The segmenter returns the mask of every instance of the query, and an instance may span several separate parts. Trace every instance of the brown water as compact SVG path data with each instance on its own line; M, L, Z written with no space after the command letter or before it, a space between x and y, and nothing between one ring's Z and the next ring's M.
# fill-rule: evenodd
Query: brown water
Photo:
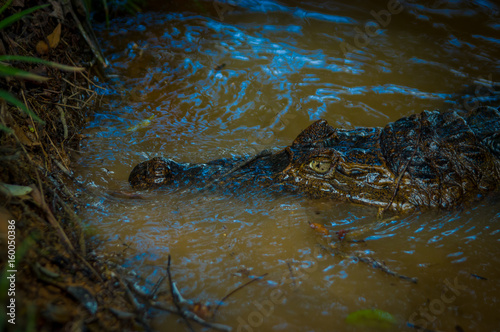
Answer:
M112 197L109 192L131 189L126 179L134 165L153 156L170 157L177 161L200 162L236 155L251 155L263 149L287 146L309 123L322 117L336 127L379 126L422 110L461 108L483 104L499 104L500 50L500 7L488 1L451 1L405 2L389 16L387 1L290 1L286 2L237 0L230 6L217 1L186 1L181 4L158 5L154 11L112 21L109 29L101 28L99 34L111 67L111 81L102 84L103 104L88 125L78 170L79 179L98 196L81 193L88 206L82 215L100 243L98 254L123 254L123 265L144 280L138 283L148 291L165 272L168 254L172 255L172 274L184 298L216 304L219 299L255 276L269 273L265 278L246 287L229 297L220 308L214 321L232 326L237 331L375 331L380 329L349 324L345 317L361 309L379 309L392 314L397 322L385 331L415 331L407 322L438 331L500 331L499 305L500 301L500 201L497 195L457 211L428 211L379 221L373 208L287 196L277 198L223 195L162 190L142 192L144 199L131 200ZM155 329L159 331L187 329L174 315L152 312ZM419 279L417 284L394 277L353 258L355 253L378 260L397 273ZM328 249L338 240L335 231L350 228L351 232L335 253ZM328 238L310 229L308 222L324 224L331 232ZM375 34L374 11L385 26ZM154 115L146 127L128 130ZM353 52L343 53L342 42L351 44ZM370 36L362 39L361 34L367 30ZM346 242L363 239L363 243Z

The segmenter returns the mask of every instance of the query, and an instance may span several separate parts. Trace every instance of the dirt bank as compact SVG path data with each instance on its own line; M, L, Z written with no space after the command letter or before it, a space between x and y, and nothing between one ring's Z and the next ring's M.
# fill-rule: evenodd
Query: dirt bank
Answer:
M78 201L76 193L79 188L72 175L72 164L78 154L81 137L79 133L91 111L99 101L92 79L96 74L99 62L77 23L84 25L84 13L75 6L74 13L61 1L49 1L50 5L34 12L0 31L0 55L15 55L32 56L63 64L86 68L81 72L62 71L42 64L8 61L9 66L49 78L44 82L6 77L0 79L0 90L7 91L34 112L41 122L0 98L0 123L12 131L8 134L4 128L0 133L0 259L2 270L0 285L0 330L15 331L32 331L81 330L102 331L146 329L141 317L142 313L125 294L129 291L116 271L102 260L98 261L86 239L85 229L77 215ZM15 0L2 14L1 19L46 2L35 0ZM16 262L8 254L15 241ZM15 229L15 236L7 231Z

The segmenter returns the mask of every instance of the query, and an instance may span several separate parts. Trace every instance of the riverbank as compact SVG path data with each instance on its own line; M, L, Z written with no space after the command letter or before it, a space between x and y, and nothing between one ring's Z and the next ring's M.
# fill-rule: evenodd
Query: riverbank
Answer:
M62 1L49 1L52 5L39 9L0 31L0 55L31 56L71 66L84 67L84 71L78 72L64 71L41 64L9 61L10 66L47 78L43 82L5 77L0 81L0 88L18 99L39 117L41 122L4 100L0 100L0 123L9 129L0 131L0 241L2 276L0 283L0 297L2 304L0 311L0 329L6 331L53 331L60 330L121 331L139 326L138 310L126 298L127 289L119 275L112 267L96 257L92 247L87 241L86 229L76 212L80 209L76 191L80 189L72 174L73 164L78 156L80 141L85 138L79 132L100 100L92 77L98 75L99 61L78 25L84 25L85 19L80 7L75 9L73 14ZM34 1L14 1L3 13L3 19L44 2Z

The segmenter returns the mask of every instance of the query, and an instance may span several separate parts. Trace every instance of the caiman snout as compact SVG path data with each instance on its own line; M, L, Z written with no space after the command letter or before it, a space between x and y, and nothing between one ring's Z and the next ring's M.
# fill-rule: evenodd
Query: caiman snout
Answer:
M178 178L183 169L181 165L172 160L159 157L156 157L152 159L138 164L132 171L129 177L129 181L134 189L146 189L158 187L170 184Z

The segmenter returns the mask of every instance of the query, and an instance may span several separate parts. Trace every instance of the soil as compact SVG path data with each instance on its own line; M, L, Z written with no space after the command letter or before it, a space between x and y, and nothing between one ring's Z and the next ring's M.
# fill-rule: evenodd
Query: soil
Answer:
M109 261L96 256L93 252L92 244L88 242L85 228L78 216L78 190L83 190L73 178L72 165L79 153L80 140L84 138L79 132L99 100L92 78L100 73L99 61L79 29L74 15L65 8L64 1L50 1L50 6L40 9L0 31L0 54L33 56L67 65L85 67L84 72L68 72L42 65L19 62L9 62L13 67L48 77L48 81L40 82L7 77L0 78L0 90L7 91L25 104L46 123L42 125L18 108L0 99L0 124L11 129L11 134L0 130L0 265L2 269L0 277L0 330L9 331L104 331L149 330L144 317L146 310L138 305L123 279L123 272ZM41 0L15 0L2 15L3 18L46 2ZM16 266L11 266L8 260L9 227L15 223ZM7 305L15 298L15 325L11 323ZM24 193L13 192L5 184L23 186ZM59 41L55 43L53 34L60 22L61 26ZM15 275L15 283L8 282L7 276ZM84 22L85 18L75 9L76 15ZM50 46L40 48L41 41Z

